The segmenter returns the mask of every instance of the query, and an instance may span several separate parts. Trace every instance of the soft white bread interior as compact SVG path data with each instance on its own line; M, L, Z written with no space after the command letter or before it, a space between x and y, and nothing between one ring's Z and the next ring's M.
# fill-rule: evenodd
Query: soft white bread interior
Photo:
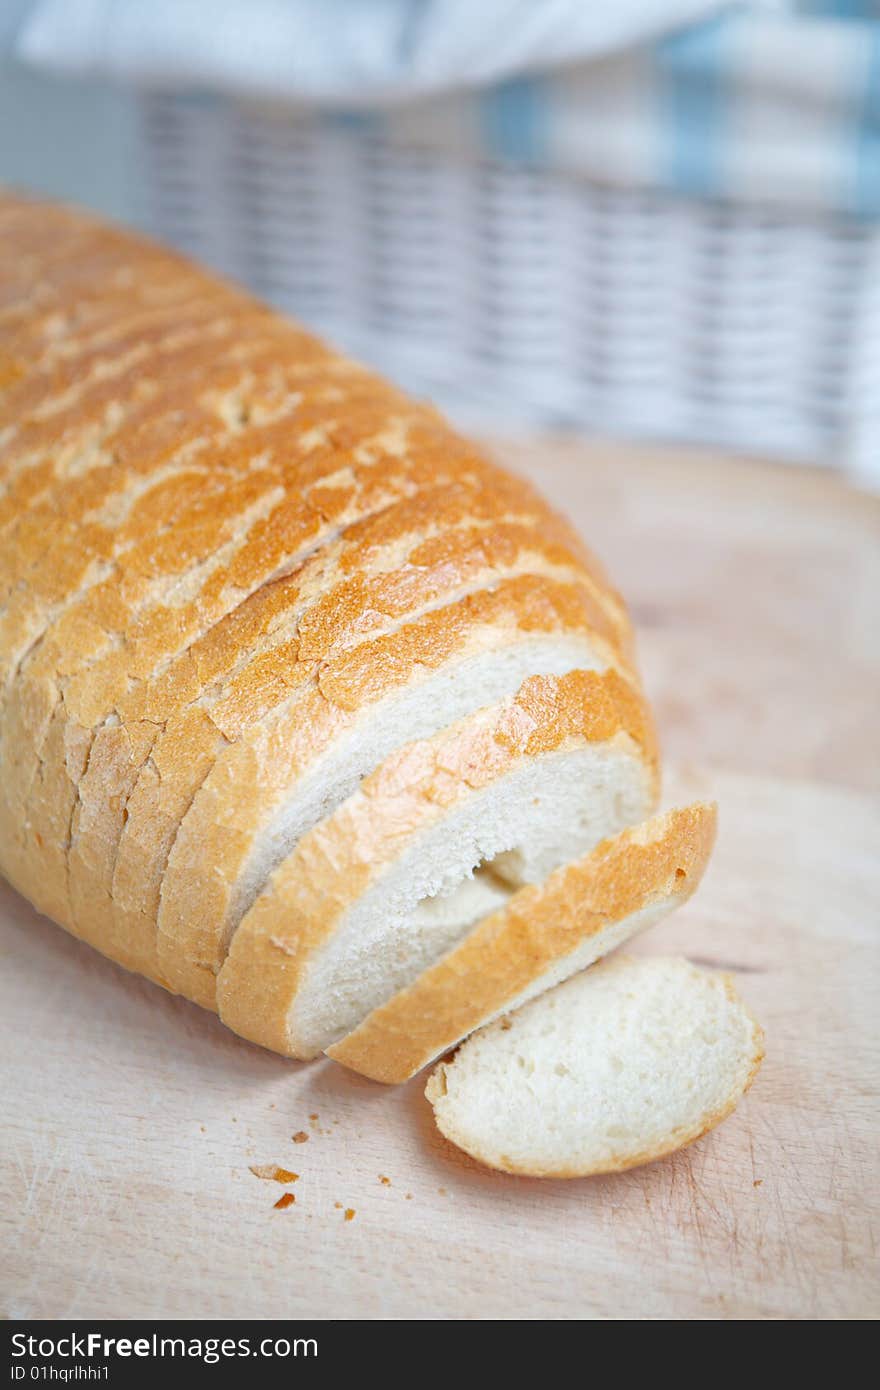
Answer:
M403 988L460 940L474 921L505 900L523 882L542 882L553 870L649 812L657 795L652 731L641 697L616 672L572 671L564 676L529 677L515 697L480 711L428 740L417 740L392 754L339 809L302 838L239 926L218 980L220 1017L248 1037L299 1057L311 1057L352 1031L368 1013Z
M739 998L729 977L699 970L684 959L616 956L593 967L471 1036L450 1061L439 1064L425 1088L441 1133L470 1155L490 1167L524 1175L567 1178L619 1171L658 1159L700 1138L729 1114L751 1082L763 1057L763 1032Z
M699 803L663 814L605 840L589 854L556 870L546 881L520 890L474 925L462 940L407 987L369 1014L353 1032L327 1050L334 1059L375 1080L393 1084L403 1082L476 1029L586 967L658 921L689 898L699 885L714 842L716 823L715 806Z

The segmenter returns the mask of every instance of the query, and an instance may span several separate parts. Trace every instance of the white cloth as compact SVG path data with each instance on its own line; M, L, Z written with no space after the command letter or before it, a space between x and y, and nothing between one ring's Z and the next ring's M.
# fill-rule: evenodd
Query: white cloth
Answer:
M880 218L880 11L877 0L745 0L739 5L710 0L614 0L614 4L568 0L35 0L18 31L17 54L39 67L238 102L258 99L316 109L323 120L342 110L391 142L437 150L461 159L503 160L631 187L654 187L698 197Z
M582 0L39 0L20 39L19 54L35 64L70 73L105 73L143 83L185 85L329 105L369 105L393 103L460 87L485 86L519 73L551 69L593 59L685 25L727 7L724 0L615 0L611 3L586 3Z

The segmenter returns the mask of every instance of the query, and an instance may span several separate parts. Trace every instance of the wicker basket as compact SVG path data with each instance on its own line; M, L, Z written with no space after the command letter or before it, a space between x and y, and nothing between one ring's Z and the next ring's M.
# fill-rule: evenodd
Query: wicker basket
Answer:
M613 188L525 169L446 158L390 144L361 124L168 94L148 94L141 101L145 219L161 236L237 278L417 393L431 395L467 423L572 425L618 433L698 441L787 458L843 464L875 483L880 479L880 231L870 224L686 199L652 191Z

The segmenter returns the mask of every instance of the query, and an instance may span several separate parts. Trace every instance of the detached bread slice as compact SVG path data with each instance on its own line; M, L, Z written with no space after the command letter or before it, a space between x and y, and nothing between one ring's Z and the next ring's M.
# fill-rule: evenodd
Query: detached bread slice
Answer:
M620 1171L656 1160L699 1139L728 1116L752 1081L763 1057L763 1032L737 995L729 976L701 971L682 958L613 958L581 974L468 1039L451 1062L438 1065L425 1088L441 1133L470 1155L490 1167L521 1175L568 1178Z
M542 885L525 887L474 927L461 941L408 987L371 1012L353 1032L326 1051L337 1061L377 1081L392 1084L404 1082L473 1031L588 966L662 918L690 897L700 882L714 843L716 824L715 805L698 803L660 815L647 822L606 839L582 859L556 870Z

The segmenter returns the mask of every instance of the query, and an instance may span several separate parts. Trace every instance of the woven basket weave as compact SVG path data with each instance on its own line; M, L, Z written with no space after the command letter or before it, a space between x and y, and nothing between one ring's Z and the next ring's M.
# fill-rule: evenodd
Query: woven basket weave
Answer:
M460 161L393 145L360 125L168 94L148 95L141 100L145 217L157 234L245 283L417 393L430 395L467 423L572 425L631 435L690 440L848 467L867 480L880 481L880 232L870 224L692 200L651 191L620 189L514 167Z

